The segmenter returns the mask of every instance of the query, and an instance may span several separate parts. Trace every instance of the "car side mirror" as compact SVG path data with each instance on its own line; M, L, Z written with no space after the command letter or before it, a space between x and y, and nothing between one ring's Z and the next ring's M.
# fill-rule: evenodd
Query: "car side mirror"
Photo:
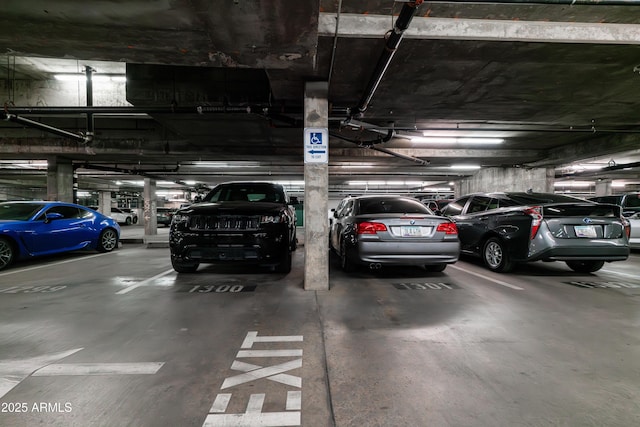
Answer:
M49 223L54 220L64 218L64 216L62 214L58 213L47 213L45 217L45 223Z
M299 204L299 201L297 197L295 196L291 196L290 199L289 203L290 205L294 205Z
M334 218L338 218L338 215L336 210L335 209L331 209Z

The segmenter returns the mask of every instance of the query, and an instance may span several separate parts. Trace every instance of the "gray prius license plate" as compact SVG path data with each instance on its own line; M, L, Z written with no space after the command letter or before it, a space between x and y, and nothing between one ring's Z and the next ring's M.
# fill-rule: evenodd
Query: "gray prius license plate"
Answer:
M597 237L597 233L595 227L592 225L585 225L583 226L574 226L576 237L587 238L593 238Z

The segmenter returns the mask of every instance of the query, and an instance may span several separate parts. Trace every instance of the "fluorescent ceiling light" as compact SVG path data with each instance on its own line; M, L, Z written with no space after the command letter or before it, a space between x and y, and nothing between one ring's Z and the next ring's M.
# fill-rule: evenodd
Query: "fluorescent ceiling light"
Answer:
M442 137L424 136L422 137L412 137L409 139L413 142L420 143L445 144L468 144L491 145L500 144L504 142L504 139L500 138L493 138L471 137Z
M172 190L162 190L160 191L156 191L156 195L161 196L168 196L175 195L179 196L184 194L183 193L182 191Z
M586 163L588 164L583 164L571 165L569 168L575 171L590 170L598 170L604 168L605 165L597 164L592 164Z
M254 162L250 161L244 162L234 162L212 161L199 161L193 163L193 166L198 167L221 168L251 168L260 166L259 162Z
M347 182L347 185L354 186L422 186L424 183L424 181L387 181L377 180L375 181L351 181Z
M91 78L93 82L126 82L126 75L94 74L92 74ZM55 74L54 77L56 80L68 82L86 82L86 74L78 73L64 73L62 74Z
M285 186L295 186L304 187L305 183L305 181L303 180L296 180L292 181L277 181L277 183L282 185Z
M451 188L449 187L426 187L422 189L422 191L433 192L446 192L451 191Z
M563 182L554 182L554 187L588 187L595 184L591 181L565 181Z
M626 183L617 181L612 181L611 185L612 187L621 188L626 186Z
M186 185L190 185L191 186L196 185L197 182L192 180L186 180L188 181L184 181L185 186Z
M450 168L456 170L477 170L481 168L481 166L477 165L456 164L455 164L453 165L451 165Z

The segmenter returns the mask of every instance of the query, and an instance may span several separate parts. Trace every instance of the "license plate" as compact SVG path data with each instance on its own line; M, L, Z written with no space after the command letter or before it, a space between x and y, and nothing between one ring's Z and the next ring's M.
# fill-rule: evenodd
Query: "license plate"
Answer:
M595 238L597 237L597 233L595 227L592 225L585 225L583 226L574 226L576 237L587 238Z
M418 226L402 226L401 229L401 235L404 237L422 237L422 227Z

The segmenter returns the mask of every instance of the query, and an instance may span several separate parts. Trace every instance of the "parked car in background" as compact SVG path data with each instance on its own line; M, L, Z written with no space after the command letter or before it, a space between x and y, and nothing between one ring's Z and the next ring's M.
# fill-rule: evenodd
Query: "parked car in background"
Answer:
M599 270L605 262L622 261L629 257L629 223L622 215L620 206L609 204L601 204L564 195L545 193L512 192L508 193L482 193L467 195L451 202L443 210L443 214L451 218L457 225L463 253L480 256L489 270L508 273L517 263L536 261L565 261L570 268L578 272L593 272Z
M422 200L423 203L433 212L437 214L441 213L443 208L450 202L454 199L433 199L431 200Z
M216 186L199 202L179 210L174 214L169 234L169 241L172 266L178 273L188 273L195 272L201 263L236 263L253 264L274 267L276 272L289 273L291 269L292 253L297 247L296 231L295 198L289 198L282 185L268 182L228 182Z
M116 221L84 206L69 203L45 201L0 202L0 269L4 269L19 259L55 254L83 249L92 249L102 252L109 252L117 247L120 234L120 228Z
M165 207L158 207L156 216L157 220L157 225L170 226L172 219L176 209Z
M447 265L454 263L458 260L460 249L456 225L447 218L435 215L420 201L410 197L387 195L369 195L345 198L335 211L330 233L330 247L339 256L342 269L349 272L359 265L367 265L372 269L378 269L385 265L420 265L431 271L443 271Z
M598 196L589 198L589 200L594 201L600 203L607 203L619 205L622 207L622 213L625 217L629 217L637 213L640 213L640 193L628 193L626 194L613 195L603 196Z
M132 219L132 224L137 224L138 222L138 214L133 209L127 208L121 208L120 210L126 214L130 214Z
M109 215L108 216L116 220L118 224L130 225L137 223L137 214L131 212L127 212L121 208L112 207ZM97 211L99 211L99 206L89 206L90 209ZM135 217L135 222L133 221Z
M631 248L636 249L640 249L640 213L637 213L626 218L630 224L630 234L629 243Z

